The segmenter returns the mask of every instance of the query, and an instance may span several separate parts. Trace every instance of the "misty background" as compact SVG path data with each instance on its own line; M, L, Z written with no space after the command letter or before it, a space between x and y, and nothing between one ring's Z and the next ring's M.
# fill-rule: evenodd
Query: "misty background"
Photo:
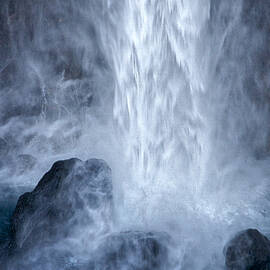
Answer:
M114 230L137 228L170 232L178 241L178 258L184 265L196 255L196 261L191 263L191 269L201 269L211 261L219 267L223 263L222 246L234 232L253 226L269 234L270 123L269 97L270 77L269 71L270 57L270 2L266 0L213 1L140 0L136 1L84 0L77 1L67 0L1 0L0 16L0 238L5 239L10 216L20 194L33 188L55 160L76 157L85 160L92 157L104 159L113 170L115 205ZM199 250L204 246L204 255Z

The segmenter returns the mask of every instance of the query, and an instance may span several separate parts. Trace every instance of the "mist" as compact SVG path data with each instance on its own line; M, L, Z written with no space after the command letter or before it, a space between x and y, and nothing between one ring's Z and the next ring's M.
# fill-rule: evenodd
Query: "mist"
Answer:
M270 5L269 1L164 0L99 0L54 0L50 1L32 0L1 0L0 33L0 206L1 238L6 239L9 220L19 195L34 188L43 175L47 172L55 161L75 157L84 160L95 158L104 159L112 169L113 194L114 198L113 216L106 233L113 233L133 230L166 232L174 239L173 244L169 243L171 269L224 269L224 258L223 249L227 241L237 232L251 227L258 229L266 235L270 234L269 205L270 146L269 73L269 43ZM83 242L85 235L92 235L94 228L79 226L74 237L59 243L57 249L65 248L82 262L95 255L102 237L90 242ZM49 269L59 269L52 262ZM31 256L39 256L37 249Z

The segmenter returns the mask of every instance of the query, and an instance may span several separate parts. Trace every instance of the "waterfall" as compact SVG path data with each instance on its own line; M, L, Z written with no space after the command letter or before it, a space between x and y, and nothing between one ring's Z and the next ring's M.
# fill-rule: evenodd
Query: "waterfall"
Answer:
M267 1L241 0L88 0L74 1L70 0L38 1L6 1L2 13L8 18L0 25L8 34L8 44L3 44L0 84L1 88L0 105L0 165L1 195L6 192L5 185L16 190L16 200L21 188L30 190L55 160L76 157L84 160L94 157L106 160L113 172L114 218L113 231L124 231L135 230L168 232L177 243L173 252L182 269L223 269L224 259L222 252L225 243L236 232L249 227L257 228L267 235L269 231L270 124L269 91L270 87L269 58L269 20L270 5ZM23 156L33 161L31 169L18 173L17 167L27 166L19 159ZM89 242L77 250L88 253Z
M229 225L248 222L255 224L262 219L265 223L265 218L258 209L267 202L265 197L268 186L266 179L269 171L265 165L267 161L256 158L256 153L267 144L269 130L266 123L269 112L269 104L259 102L251 97L252 88L247 84L248 78L255 75L246 71L249 64L244 57L254 58L254 52L243 42L248 35L246 26L243 22L245 5L240 1L217 2L209 1L137 0L139 1L125 1L116 4L107 2L106 23L101 33L115 77L115 92L113 112L117 136L122 147L124 161L130 176L123 180L123 187L127 209L133 209L135 224L139 220L144 224L155 224L166 218L173 221L179 220L181 215L203 216L210 220ZM257 128L261 128L257 134Z

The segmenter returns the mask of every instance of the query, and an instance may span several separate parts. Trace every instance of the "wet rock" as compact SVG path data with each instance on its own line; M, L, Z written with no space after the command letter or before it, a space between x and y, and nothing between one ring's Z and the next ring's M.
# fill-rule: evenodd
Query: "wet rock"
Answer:
M97 270L125 270L141 270L164 269L169 269L168 250L170 239L167 233L130 231L115 234L108 237L104 240L104 242L98 250L98 258L94 264Z
M56 162L49 171L45 174L32 192L27 192L20 197L11 218L10 235L10 241L4 259L4 269L18 269L22 270L37 269L45 270L49 269L106 270L134 270L171 269L169 254L171 240L167 233L131 231L107 235L110 229L103 224L109 224L112 218L112 203L113 205L111 170L103 160L91 159L84 162L78 159L70 159ZM90 245L94 244L88 258L84 252L83 260L78 254L74 247L78 247L80 237ZM105 229L100 234L96 235L96 231L100 232L103 225ZM91 231L90 236L86 232Z
M78 159L73 159L58 161L52 167L42 178L33 191L23 194L19 199L11 219L11 239L9 247L11 253L25 251L38 245L49 245L60 240L76 234L76 229L85 227L89 228L97 222L101 223L101 217L106 225L106 217L110 217L112 206L112 193L111 170L104 161L96 159L91 159L84 162Z
M258 230L254 229L249 229L239 233L232 239L229 242L226 246L224 251L225 255L226 265L227 269L232 270L265 270L270 269L270 241L262 234Z

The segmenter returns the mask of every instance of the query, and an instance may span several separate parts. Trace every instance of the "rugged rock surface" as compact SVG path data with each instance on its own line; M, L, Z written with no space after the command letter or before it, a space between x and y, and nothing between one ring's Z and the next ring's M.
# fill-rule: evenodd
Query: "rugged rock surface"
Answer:
M109 234L108 225L111 220L113 199L112 194L112 187L111 170L103 160L91 159L84 162L78 159L70 159L56 162L49 171L45 174L32 192L27 192L19 198L11 219L11 238L4 264L4 269L11 270L53 269L80 270L136 270L169 269L169 249L172 239L165 233L132 231ZM77 258L75 239L80 238L89 243L82 257ZM81 249L81 241L77 245ZM90 236L84 232L90 232Z
M170 237L165 233L150 233L135 231L130 231L111 235L106 238L98 250L97 259L94 264L95 266L95 270L145 270L162 269L169 269L169 260L168 256L169 252L168 247L170 243ZM88 269L92 269L90 264Z
M112 208L112 193L111 170L103 160L91 159L84 162L78 159L70 159L56 162L52 167L42 178L34 190L23 194L19 199L11 220L11 236L10 249L12 252L21 250L25 251L39 244L45 245L76 234L76 229L86 226L90 227L95 225L96 221L102 224L101 217L106 225L106 218L109 221Z
M83 259L75 257L73 250L68 246L64 249L59 249L57 245L44 246L40 249L35 248L30 252L26 253L22 256L15 258L8 266L5 270L49 270L47 269L56 270L60 269L63 270L163 270L174 269L172 259L169 257L171 244L171 239L166 233L133 231L110 234L101 241L96 238L92 246L98 246L95 250L87 249Z
M226 246L224 251L225 253L226 267L230 270L265 270L270 269L270 241L256 229L249 229L239 233L232 239L229 242Z

